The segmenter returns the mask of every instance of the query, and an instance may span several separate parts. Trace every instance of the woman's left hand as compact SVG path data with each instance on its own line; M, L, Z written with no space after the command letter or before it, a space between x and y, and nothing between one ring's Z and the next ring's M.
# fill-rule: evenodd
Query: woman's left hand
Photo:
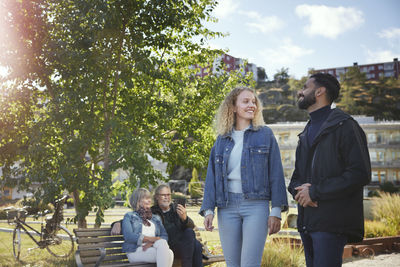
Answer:
M186 208L180 204L178 204L176 210L177 213L181 220L184 221L187 219L187 215Z
M280 231L281 225L281 220L277 217L273 216L269 216L268 221L268 230L269 228L268 234L271 235L276 233Z

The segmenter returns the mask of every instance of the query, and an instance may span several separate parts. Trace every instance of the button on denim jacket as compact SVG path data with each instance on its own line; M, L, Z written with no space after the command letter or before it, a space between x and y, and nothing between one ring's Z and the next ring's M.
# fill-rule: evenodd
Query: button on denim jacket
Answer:
M264 200L271 200L272 207L280 207L283 212L287 209L287 197L284 177L279 148L272 131L269 127L263 126L257 129L250 125L250 128L245 131L243 139L243 148L241 160L241 178L243 195L245 199ZM226 207L228 202L228 170L227 166L229 157L234 145L231 132L227 134L218 136L211 151L208 166L203 199L202 206L199 213L204 216L204 211L209 210L214 211L215 207Z
M122 222L122 232L124 239L124 243L122 247L124 252L135 252L138 247L142 245L143 239L144 237L142 233L142 224L143 222L139 215L136 211L126 213ZM155 224L155 236L159 236L159 237L168 241L168 236L166 231L159 216L153 214L152 218L149 220Z

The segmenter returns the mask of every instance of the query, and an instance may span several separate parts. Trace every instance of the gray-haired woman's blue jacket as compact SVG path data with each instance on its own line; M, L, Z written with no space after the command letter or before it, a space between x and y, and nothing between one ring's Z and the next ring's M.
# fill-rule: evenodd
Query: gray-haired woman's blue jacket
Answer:
M142 233L142 224L143 222L139 215L136 211L126 213L122 222L122 233L125 241L122 247L124 252L135 252L138 247L142 245L143 239L144 237ZM155 224L155 236L159 236L159 237L168 241L168 236L166 231L159 216L153 214L152 218L149 220Z
M280 207L283 211L287 209L288 204L284 177L279 148L272 131L269 127L265 126L255 129L252 126L244 132L243 149L241 160L241 172L242 190L244 199L271 200L272 207ZM234 145L231 133L218 136L211 151L208 166L203 199L202 206L199 214L204 215L205 210L210 210L214 211L215 207L226 207L228 199L228 170L227 166L229 157Z

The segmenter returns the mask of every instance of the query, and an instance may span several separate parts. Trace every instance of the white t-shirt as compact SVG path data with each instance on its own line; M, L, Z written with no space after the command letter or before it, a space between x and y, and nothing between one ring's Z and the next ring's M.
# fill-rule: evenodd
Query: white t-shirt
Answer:
M155 235L155 227L154 223L149 220L150 224L150 226L145 226L147 225L142 224L142 235L145 236L154 237Z

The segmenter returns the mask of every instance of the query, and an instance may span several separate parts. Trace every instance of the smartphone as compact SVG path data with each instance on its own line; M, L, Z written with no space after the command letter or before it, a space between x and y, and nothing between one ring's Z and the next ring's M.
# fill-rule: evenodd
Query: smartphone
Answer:
M176 198L174 201L177 206L179 204L185 207L186 203L186 198Z

